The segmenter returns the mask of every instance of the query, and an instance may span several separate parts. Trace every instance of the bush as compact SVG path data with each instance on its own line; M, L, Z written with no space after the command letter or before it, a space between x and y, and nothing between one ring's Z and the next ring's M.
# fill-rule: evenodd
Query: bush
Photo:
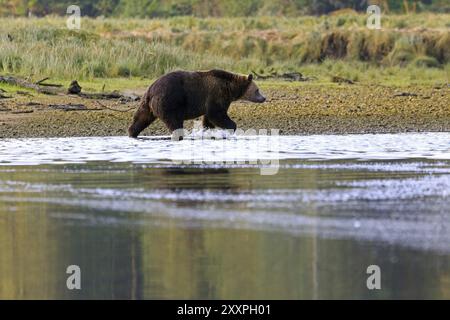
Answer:
M426 56L418 56L420 57L416 57L413 61L413 64L417 67L439 67L440 65L438 61L435 58Z

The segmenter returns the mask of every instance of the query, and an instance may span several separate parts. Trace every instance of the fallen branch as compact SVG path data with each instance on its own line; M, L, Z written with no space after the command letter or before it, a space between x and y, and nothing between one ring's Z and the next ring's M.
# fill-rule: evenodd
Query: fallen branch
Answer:
M78 96L89 99L101 99L105 100L112 99L118 99L122 97L122 95L116 92L113 92L109 93L81 93L77 94Z
M123 102L132 102L139 101L140 97L130 94L131 95L122 94L116 91L114 91L110 93L79 93L78 96L89 99L110 100L120 99Z
M87 110L87 108L85 105L81 104L74 104L68 103L70 104L51 104L47 106L50 108L66 111L72 111Z
M32 113L35 111L33 110L16 110L18 111L13 111L10 113L15 114L21 114Z
M121 110L112 108L107 106L103 104L98 101L96 101L102 108L117 112L129 112L135 109L135 107L131 107L125 110Z
M61 88L64 86L60 84L45 83L41 83L40 86L51 87L57 88Z
M41 103L39 103L31 101L31 102L26 103L25 106L43 106L43 104Z
M36 82L37 85L49 87L53 87L60 88L64 86L60 84L44 83L45 81L50 79L51 78L47 77L45 78L44 78Z
M81 104L74 104L68 103L70 104L52 104L48 105L49 108L66 111L98 111L103 109L95 108L87 108L85 105Z
M43 82L49 79L49 77L46 77L36 82L35 84L39 85Z
M415 97L419 96L415 93L403 92L399 92L401 93L396 93L392 96L397 97Z

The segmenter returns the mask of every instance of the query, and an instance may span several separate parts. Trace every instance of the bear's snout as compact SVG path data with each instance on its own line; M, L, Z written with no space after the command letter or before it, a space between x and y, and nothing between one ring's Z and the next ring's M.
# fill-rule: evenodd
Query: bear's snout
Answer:
M260 94L256 97L255 102L260 103L262 103L266 101L266 97L264 97L264 96Z

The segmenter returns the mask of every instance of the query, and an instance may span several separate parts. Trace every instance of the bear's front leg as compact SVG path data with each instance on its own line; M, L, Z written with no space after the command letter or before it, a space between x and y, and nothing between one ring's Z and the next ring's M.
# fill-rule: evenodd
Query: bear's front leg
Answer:
M215 125L206 117L208 116L204 116L203 119L202 124L203 122L203 128L208 129L214 129L215 127Z
M172 118L166 117L168 118L163 119L163 123L164 122L171 133L171 139L174 141L179 141L183 140L185 133L183 125L183 121L180 117Z
M208 115L208 119L215 125L221 128L236 131L237 127L236 123L230 118L226 112L220 112L210 115Z

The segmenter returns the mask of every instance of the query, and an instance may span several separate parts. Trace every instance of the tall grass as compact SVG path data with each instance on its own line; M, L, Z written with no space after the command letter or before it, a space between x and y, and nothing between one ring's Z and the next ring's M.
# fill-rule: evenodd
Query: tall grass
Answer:
M226 57L216 57L209 55L190 52L176 46L155 41L149 41L141 38L111 39L101 37L95 34L82 31L71 31L63 29L49 28L39 28L31 30L22 29L13 33L13 42L3 37L0 49L0 71L16 74L43 75L61 78L122 77L134 76L147 77L154 77L176 68L196 69L218 67L229 69L233 66L244 69L253 62L249 58L236 62Z
M450 59L450 15L421 14L413 16L389 16L382 19L383 30L370 30L364 27L365 15L347 15L315 18L311 17L287 18L260 17L256 18L202 19L190 17L148 20L126 19L82 19L82 31L72 31L65 29L65 19L50 17L39 19L0 19L0 72L25 75L48 76L67 79L76 78L126 77L130 76L153 78L174 69L199 69L220 68L243 72L272 68L280 70L311 70L310 64L320 66L322 74L331 73L348 73L350 78L364 77L367 70L390 70L436 69L445 70L440 72L422 72L430 75L446 73ZM326 67L330 61L340 61L341 70ZM419 28L420 22L425 24Z

